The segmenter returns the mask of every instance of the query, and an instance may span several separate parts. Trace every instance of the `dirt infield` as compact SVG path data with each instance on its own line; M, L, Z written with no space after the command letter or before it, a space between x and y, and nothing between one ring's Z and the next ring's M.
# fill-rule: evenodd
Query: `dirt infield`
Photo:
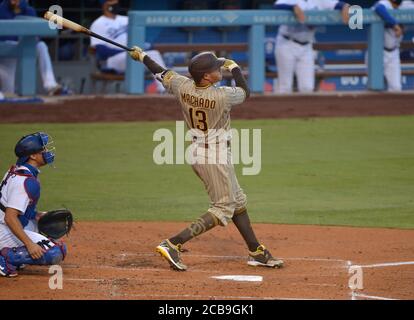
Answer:
M63 289L51 290L49 286L50 275L47 267L30 266L20 272L20 277L9 279L0 277L0 299L206 299L414 299L414 230L383 229L257 224L255 228L262 242L277 256L285 260L285 267L279 270L249 267L246 263L247 253L245 246L235 227L217 228L185 245L189 252L183 253L184 262L189 266L188 272L174 272L154 251L155 246L163 239L186 227L188 223L131 222L79 222L68 240L69 253L63 264ZM109 98L97 97L50 100L43 104L29 105L12 105L0 104L0 123L150 121L183 119L178 104L170 97L141 97L135 98L123 96ZM276 96L254 97L231 113L233 119L291 118L387 115L414 115L414 94L368 94L348 95ZM349 288L350 268L360 266L363 273L363 289L354 291ZM220 280L213 277L225 275L261 276L261 281L255 282Z
M367 297L409 299L414 299L414 230L377 229L259 224L255 225L259 236L275 255L284 259L287 266L281 269L256 268L248 266L245 246L235 227L217 228L185 245L189 252L183 253L184 262L190 267L186 272L172 271L166 262L155 253L154 249L158 242L186 226L186 223L128 222L82 222L77 224L76 229L68 239L69 253L63 264L63 290L50 290L48 267L28 267L15 279L0 278L0 299L185 299L352 299L352 292L348 286L349 277L348 270L351 265L362 265L364 289L355 291L360 296L353 298L363 299ZM262 276L262 282L244 282L214 279L212 276L241 275Z
M47 99L47 103L39 104L0 104L0 123L16 123L61 122L65 123L88 122L146 121L169 120L181 120L182 116L179 105L175 99L169 96L154 96L132 97L125 96L113 97L75 97L63 99ZM275 96L254 96L242 105L234 108L232 112L232 119L299 118L318 117L359 116L386 115L407 115L414 114L414 94L405 93L399 94L363 93L365 94L347 94Z

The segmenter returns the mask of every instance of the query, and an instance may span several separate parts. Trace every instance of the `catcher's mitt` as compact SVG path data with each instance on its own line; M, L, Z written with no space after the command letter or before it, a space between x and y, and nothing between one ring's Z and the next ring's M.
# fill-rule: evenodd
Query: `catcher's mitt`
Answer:
M49 211L40 218L38 222L38 226L39 232L47 237L57 240L70 232L73 224L73 218L72 214L69 210L65 209L60 209L56 210Z

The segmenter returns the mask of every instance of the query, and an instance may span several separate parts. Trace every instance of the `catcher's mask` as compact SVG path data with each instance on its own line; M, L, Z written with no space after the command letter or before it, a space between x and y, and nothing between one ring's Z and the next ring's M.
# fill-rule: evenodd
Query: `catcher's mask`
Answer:
M223 66L225 62L225 58L219 58L212 52L202 52L191 59L189 66L189 72L193 78L197 83L203 78L204 74L212 72L219 69Z
M42 152L42 156L45 163L49 164L53 163L55 156L55 147L53 146L53 142L50 136L43 132L39 132L30 134L23 137L18 141L15 147L15 154L18 158L17 165L21 165L28 161L30 155Z

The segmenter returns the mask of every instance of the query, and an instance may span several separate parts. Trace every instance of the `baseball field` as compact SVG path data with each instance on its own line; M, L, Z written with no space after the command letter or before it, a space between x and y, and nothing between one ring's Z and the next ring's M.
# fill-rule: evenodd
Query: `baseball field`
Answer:
M232 126L237 129L261 129L261 172L256 176L242 176L241 170L244 164L237 166L239 180L248 197L248 210L259 238L276 256L285 260L286 266L280 270L252 268L246 265L247 251L235 227L218 228L188 243L183 258L189 268L188 272L179 273L171 271L168 266L153 250L159 242L185 227L208 208L208 198L201 183L187 164L157 166L153 160L153 151L159 142L153 140L153 133L162 127L174 132L181 117L178 105L170 97L134 98L124 97L51 100L39 105L0 105L0 171L5 172L15 159L13 149L16 142L23 134L44 130L54 138L57 156L54 168L44 168L41 173L42 195L38 209L47 210L64 206L73 211L76 220L75 228L67 239L69 253L63 264L64 281L63 290L49 290L48 283L50 275L46 267L28 267L15 279L0 278L0 299L30 298L61 299L356 299L414 299L414 95L355 94L346 96L327 95L279 97L269 96L255 97L234 112ZM352 290L349 286L350 270L360 265L363 275L363 288ZM257 282L219 280L212 277L233 275L258 276Z

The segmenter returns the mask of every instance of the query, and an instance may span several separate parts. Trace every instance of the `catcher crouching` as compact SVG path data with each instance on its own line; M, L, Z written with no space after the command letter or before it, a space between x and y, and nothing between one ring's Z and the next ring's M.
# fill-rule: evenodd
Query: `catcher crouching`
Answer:
M0 276L13 277L18 276L17 271L26 265L53 265L60 264L64 259L67 253L66 245L58 239L70 232L73 221L71 212L65 209L46 212L37 212L36 206L40 197L40 184L38 178L39 168L47 164L53 163L55 156L50 137L46 133L38 132L23 137L16 143L15 153L18 158L16 164L11 167L5 175L0 185Z

